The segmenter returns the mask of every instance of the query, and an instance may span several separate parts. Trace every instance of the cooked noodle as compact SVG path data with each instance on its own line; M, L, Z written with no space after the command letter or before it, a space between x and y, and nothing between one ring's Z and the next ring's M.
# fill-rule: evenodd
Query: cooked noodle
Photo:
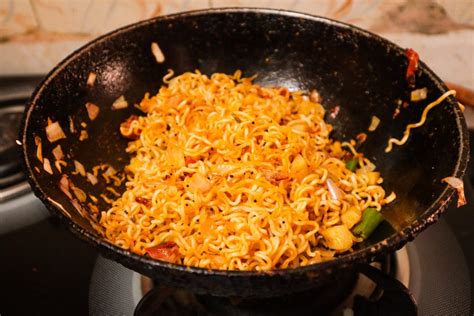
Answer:
M239 270L265 270L303 266L331 259L339 253L350 251L353 245L360 240L349 231L360 220L362 212L369 206L379 210L386 202L380 174L367 167L374 165L348 145L359 160L359 168L354 172L346 168L344 160L354 155L342 148L340 143L329 138L332 127L323 120L324 108L311 100L300 91L290 92L285 88L264 88L252 83L253 78L241 78L241 71L231 75L217 73L209 77L197 71L174 77L171 71L165 78L166 85L153 97L146 96L139 106L148 116L132 117L121 126L121 132L125 137L137 139L129 143L127 150L133 157L126 169L128 176L125 191L101 217L100 222L104 236L113 244L145 256L148 249L166 243L167 247L172 243L177 246L176 255L161 259L180 264L205 268ZM328 190L329 181L337 186L332 193ZM341 195L334 196L335 189Z
M422 113L422 115L419 122L410 124L407 125L403 136L400 140L394 138L390 138L386 147L385 152L389 152L392 150L393 144L400 146L406 143L408 139L410 134L410 130L416 128L421 127L425 123L427 116L428 112L433 108L438 105L442 102L448 97L452 95L455 96L457 91L453 90L449 90L442 95L436 100L426 106Z

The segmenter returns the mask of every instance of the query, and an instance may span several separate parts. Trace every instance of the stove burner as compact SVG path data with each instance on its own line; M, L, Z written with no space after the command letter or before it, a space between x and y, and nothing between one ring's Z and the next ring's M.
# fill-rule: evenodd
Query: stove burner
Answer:
M159 285L147 293L136 307L134 315L139 316L164 315L226 315L233 316L250 315L254 316L275 315L326 315L331 313L353 290L358 279L357 271L342 271L333 282L307 291L271 298L258 298L216 297L208 295L197 295L185 290L177 289Z
M24 175L21 169L20 158L20 151L16 141L18 134L18 130L24 107L23 105L18 105L5 106L0 109L0 189L3 189L24 180Z
M209 310L211 315L254 315L258 316L271 315L327 315L337 307L353 290L358 280L358 273L351 270L346 273L341 273L337 275L337 279L330 283L318 288L298 293L273 298L261 299L246 299L224 298L218 298L207 296L197 296L198 300L202 302Z
M21 163L21 155L20 148L16 142L20 123L24 108L22 104L26 102L26 99L0 102L0 202L5 201L28 191L29 187L25 180L25 176L22 170Z
M328 283L313 289L288 295L269 298L258 298L216 297L208 295L197 295L185 290L172 288L158 283L154 288L150 289L150 279L142 278L142 287L147 293L139 302L134 312L134 316L171 315L204 315L255 316L274 315L278 316L289 315L344 315L348 314L356 316L362 315L366 316L385 315L417 315L417 308L413 297L405 286L393 276L397 274L395 256L388 256L370 265L366 264L356 265L354 270L345 270L338 273L335 279Z

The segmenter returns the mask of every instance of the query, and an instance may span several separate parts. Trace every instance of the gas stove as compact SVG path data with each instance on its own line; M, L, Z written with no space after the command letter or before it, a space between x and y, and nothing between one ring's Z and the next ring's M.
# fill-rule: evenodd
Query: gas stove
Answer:
M465 187L468 204L458 209L453 205L436 224L430 227L412 242L397 252L376 262L372 266L378 271L373 279L361 274L348 276L328 298L324 292L306 292L295 295L263 300L247 300L194 295L184 289L173 289L145 277L101 256L92 248L75 237L55 218L50 216L41 203L32 194L22 172L16 139L23 106L41 77L11 77L0 79L0 250L1 256L0 275L0 315L134 315L246 315L289 315L293 314L368 315L407 315L414 311L407 302L406 287L415 300L419 315L471 315L474 311L474 242L474 217L472 184L474 180L474 170L471 162L465 181ZM385 279L398 286L396 290L385 284ZM405 297L403 304L398 301L399 297Z

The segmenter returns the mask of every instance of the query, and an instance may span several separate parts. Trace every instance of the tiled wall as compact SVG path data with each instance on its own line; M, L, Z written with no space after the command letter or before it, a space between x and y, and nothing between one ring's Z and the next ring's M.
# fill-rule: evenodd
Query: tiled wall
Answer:
M317 1L303 0L286 0L281 1L271 0L0 0L0 37L4 40L20 40L26 38L41 38L41 35L58 39L63 38L68 39L78 36L98 35L130 23L160 15L212 7L263 7L292 10L329 17L370 29L377 29L381 31L394 30L407 30L429 32L437 32L459 28L464 24L472 23L474 18L474 2L470 0L418 0L414 1L400 0L355 0L321 0ZM433 23L432 18L440 19L439 23Z
M286 9L324 16L350 23L373 31L389 38L403 46L412 46L419 50L424 60L428 60L432 67L450 80L473 87L474 83L473 71L474 31L474 0L295 0L107 0L0 0L0 75L32 73L45 73L69 53L99 35L130 23L160 15L212 7L247 6ZM450 59L454 62L448 67L445 61ZM456 76L453 68L460 71Z

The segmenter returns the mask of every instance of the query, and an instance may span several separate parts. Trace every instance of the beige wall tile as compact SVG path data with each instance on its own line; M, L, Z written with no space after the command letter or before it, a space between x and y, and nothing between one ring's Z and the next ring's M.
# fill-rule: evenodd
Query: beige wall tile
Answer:
M135 0L108 0L109 4L108 8L100 8L100 11L105 11L105 15L103 19L100 19L102 23L101 27L95 29L94 33L100 34L101 33L105 33L120 27L142 20L152 17L161 11L161 4L159 0L145 0L141 1ZM98 20L95 18L91 18L91 20Z
M452 19L458 23L474 25L474 0L434 0L445 9L447 13Z
M82 22L80 31L88 34L99 35L107 31L106 26L108 20L111 14L111 10L113 10L114 0L104 0L96 1L98 0L93 0L89 2L89 6Z
M88 22L85 24L91 27L85 31L95 34L102 34L123 26L129 24L161 15L185 11L209 8L209 0L121 0L107 0L105 1L94 1L91 9L87 16Z
M210 0L197 0L193 1L187 0L31 0L32 10L38 22L41 31L60 33L82 33L99 35L129 24L163 14L169 14L184 11L200 9L209 7Z
M291 9L296 1L288 1L266 0L212 0L212 7L216 8L223 7L260 7L265 8L286 9Z
M43 74L49 72L60 61L70 53L79 47L86 43L86 41L68 40L57 42L5 42L0 44L0 76L20 74Z
M196 10L209 8L212 0L161 0L162 14L171 14L179 12L186 11Z
M37 25L29 0L0 0L0 39L5 39L15 35L22 34L29 32L35 29Z
M473 83L472 72L464 69L473 69L472 58L473 30L457 31L465 25L474 25L474 12L473 0L352 0L163 0L0 0L0 39L5 39L0 44L0 74L43 73L48 71L70 52L97 36L121 26L158 15L215 7L262 7L286 9L329 17L370 29L384 35L389 34L392 39L404 46L412 46L420 49L423 57L442 76L452 81L472 87ZM431 36L407 29L407 23L388 21L395 14L405 14L399 8L406 7L413 11L429 4L441 5L456 25L447 29L445 24L441 24L449 33ZM424 13L422 11L417 15L418 21ZM448 58L451 63L440 63ZM449 52L450 56L440 55ZM462 45L464 50L458 50Z
M31 0L31 5L39 26L42 31L46 31L60 33L78 33L82 32L84 22L87 15L90 4L93 0L72 0L68 1L60 0Z
M370 21L376 16L381 14L380 8L388 5L392 6L407 0L392 0L388 1L376 0L352 1L342 0L291 0L287 1L267 0L212 0L213 7L259 7L281 9L296 11L330 18L357 25L363 27L370 25Z

